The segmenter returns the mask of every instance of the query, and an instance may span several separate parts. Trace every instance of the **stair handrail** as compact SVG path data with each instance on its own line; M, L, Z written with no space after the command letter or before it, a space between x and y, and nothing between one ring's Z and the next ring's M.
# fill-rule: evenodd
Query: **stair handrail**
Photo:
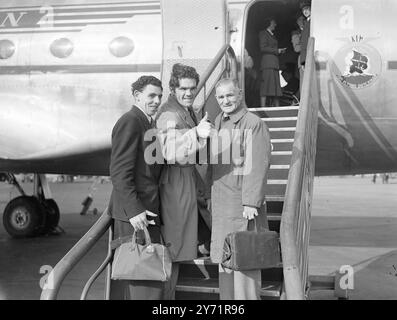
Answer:
M41 300L55 300L59 292L61 286L64 280L69 273L79 262L85 255L97 242L109 228L112 223L112 219L108 214L107 208L102 215L90 229L56 265L49 274L47 279L47 283L45 284L40 297Z
M55 300L59 292L61 286L64 280L69 273L85 255L97 242L110 227L112 224L112 219L108 214L106 209L102 215L97 221L89 230L75 245L57 264L48 276L48 280L42 291L40 300ZM236 56L231 46L227 44L221 48L208 67L202 76L197 88L196 98L201 91L206 85L221 60L226 57L225 64L209 92L213 90L217 81L227 73L228 77L237 79L238 66ZM109 250L108 255L97 271L91 276L83 290L81 300L86 298L89 288L110 261L111 258ZM204 105L209 97L204 94Z
M204 106L209 96L205 93L208 91L210 93L212 92L217 82L227 73L226 76L237 80L238 74L238 64L235 52L234 51L230 44L225 44L218 52L214 58L208 66L201 77L199 84L198 83L195 99L203 89L205 90L204 94L203 105L201 108ZM213 84L210 89L206 91L206 85L208 81L213 74L216 69L223 58L225 58L225 64L222 69L219 73Z
M292 156L280 227L280 237L282 254L285 298L289 300L302 300L306 298L306 294L308 279L308 250L310 230L310 222L315 160L318 116L319 96L316 75L314 52L315 39L311 37L308 42L307 55L302 85L300 106L294 140Z

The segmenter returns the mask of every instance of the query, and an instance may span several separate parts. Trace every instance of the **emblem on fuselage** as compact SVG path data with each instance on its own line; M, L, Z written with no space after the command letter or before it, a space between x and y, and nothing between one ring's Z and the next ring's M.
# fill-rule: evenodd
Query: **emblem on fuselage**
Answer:
M354 41L343 47L337 52L334 58L334 64L332 70L332 72L336 79L344 85L353 89L359 89L364 88L374 83L381 73L382 65L381 57L378 51L372 46L367 43L362 43L361 36L359 41Z

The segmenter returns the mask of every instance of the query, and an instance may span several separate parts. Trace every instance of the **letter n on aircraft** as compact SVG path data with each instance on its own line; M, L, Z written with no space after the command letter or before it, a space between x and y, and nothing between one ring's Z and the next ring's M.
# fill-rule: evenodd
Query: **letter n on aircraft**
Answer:
M7 12L3 14L0 14L0 23L1 21L0 27L19 27L21 20L28 12Z

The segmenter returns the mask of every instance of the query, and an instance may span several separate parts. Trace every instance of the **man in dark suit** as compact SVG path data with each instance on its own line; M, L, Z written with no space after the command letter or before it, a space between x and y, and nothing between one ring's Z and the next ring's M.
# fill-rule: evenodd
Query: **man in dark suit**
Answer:
M114 239L132 235L137 230L137 241L143 244L144 240L143 228L148 227L152 242L160 242L159 199L158 184L161 168L160 164L156 163L150 165L152 159L145 159L145 150L154 140L149 141L145 136L149 129L154 129L154 122L152 118L156 113L162 99L162 88L161 81L151 76L142 76L132 84L132 91L135 101L134 106L117 121L112 132L112 147L110 167L110 174L113 186L109 207L109 214L114 218ZM163 283L158 281L130 281L119 280L112 281L111 292L111 299L132 299L137 300L162 299Z
M308 40L310 36L310 28L311 10L311 6L310 1L306 0L304 0L300 5L301 10L303 15L306 19L304 22L303 28L301 36L301 48L300 59L300 63L303 69L305 64L306 59L307 51Z

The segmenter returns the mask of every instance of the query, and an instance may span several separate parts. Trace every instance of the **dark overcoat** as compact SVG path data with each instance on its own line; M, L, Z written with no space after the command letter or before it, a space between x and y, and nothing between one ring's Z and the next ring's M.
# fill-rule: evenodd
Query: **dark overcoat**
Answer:
M307 52L307 48L308 42L310 35L310 20L306 20L304 23L304 25L301 36L301 46L300 59L300 63L301 65L305 65Z
M278 46L278 42L276 38L270 34L268 30L262 30L259 34L259 44L260 50L262 54L261 65L261 70L266 69L274 69L279 70Z

